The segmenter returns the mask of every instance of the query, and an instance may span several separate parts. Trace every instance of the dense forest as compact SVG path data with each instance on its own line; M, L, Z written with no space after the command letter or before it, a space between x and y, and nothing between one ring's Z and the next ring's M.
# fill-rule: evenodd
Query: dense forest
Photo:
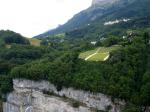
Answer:
M41 40L41 46L38 47L31 45L28 39L14 32L8 31L0 31L0 38L2 42L0 52L0 88L1 100L5 101L5 96L8 92L12 91L12 78L23 78L35 80L47 80L52 83L56 85L57 89L60 90L64 87L72 87L78 89L82 89L88 91L95 92L100 92L111 96L113 101L114 98L119 98L124 100L127 102L127 106L123 112L144 112L146 108L150 105L150 36L148 32L143 32L143 30L138 31L129 35L127 33L127 38L123 39L122 37L114 35L115 36L110 35L102 41L98 41L96 45L91 45L89 41L85 39L77 39L73 40L65 35L58 36L52 36ZM112 52L108 60L103 62L99 61L98 62L86 61L78 58L80 52L88 49L92 49L101 46L111 46L116 44L122 46L121 48L117 50Z

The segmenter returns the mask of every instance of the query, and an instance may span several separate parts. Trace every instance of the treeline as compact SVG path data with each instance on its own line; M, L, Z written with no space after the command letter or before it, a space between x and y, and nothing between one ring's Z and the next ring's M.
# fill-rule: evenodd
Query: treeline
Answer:
M10 44L14 43L19 44L30 44L28 39L27 39L19 34L12 31L6 30L8 31L2 30L0 32L0 46L2 46L6 44Z
M43 55L46 54L47 54L48 50L44 48L36 47L32 46L20 45L12 45L11 48L7 49L9 48L4 48L0 49L0 103L2 99L3 100L5 101L5 97L6 93L10 92L11 90L12 92L12 85L13 87L12 80L13 78L10 74L10 72L13 68L18 66L21 65L28 63L30 63L32 61L42 58ZM25 71L27 70L23 70L23 72Z
M11 48L6 48L0 49L0 74L5 74L9 73L9 72L13 67L18 65L27 63L33 60L34 60L38 59L42 57L44 53L49 52L46 49L38 47L31 46L21 45L12 45Z

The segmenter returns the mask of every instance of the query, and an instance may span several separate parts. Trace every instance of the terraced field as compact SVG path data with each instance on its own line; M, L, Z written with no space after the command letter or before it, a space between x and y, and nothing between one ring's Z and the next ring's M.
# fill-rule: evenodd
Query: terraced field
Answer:
M111 52L120 48L120 46L115 45L117 46L105 47L100 47L93 50L88 51L84 52L79 55L79 58L84 59L86 61L105 61L109 58L110 52Z

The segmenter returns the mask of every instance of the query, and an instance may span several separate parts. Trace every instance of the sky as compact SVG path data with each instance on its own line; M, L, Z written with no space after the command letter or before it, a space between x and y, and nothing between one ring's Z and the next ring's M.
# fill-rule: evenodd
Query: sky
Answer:
M91 5L92 0L0 0L0 30L11 30L21 34L24 36L28 37L32 37L39 34L49 30L50 29L56 28L59 25L61 25L68 21L73 15L87 8Z

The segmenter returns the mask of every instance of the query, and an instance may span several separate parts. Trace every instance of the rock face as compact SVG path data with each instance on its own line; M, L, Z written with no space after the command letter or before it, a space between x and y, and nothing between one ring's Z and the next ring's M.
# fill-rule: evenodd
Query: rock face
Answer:
M56 87L52 84L48 83L50 82L44 81L36 82L28 80L15 79L13 82L14 91L13 92L8 94L7 97L7 102L3 103L3 112L96 112L96 110L100 110L114 112L120 112L122 107L126 104L122 101L118 100L117 99L112 102L110 97L100 93L95 94L88 92L87 92L80 90L76 90L72 88L64 88L60 91L57 91ZM72 106L71 101L73 101L74 100L80 102L81 105L80 105L77 107L76 108ZM54 93L56 95L49 95L43 94L43 91L49 91ZM65 99L63 98L61 98L65 96ZM66 99L70 98L67 101ZM54 96L57 95L59 96Z

